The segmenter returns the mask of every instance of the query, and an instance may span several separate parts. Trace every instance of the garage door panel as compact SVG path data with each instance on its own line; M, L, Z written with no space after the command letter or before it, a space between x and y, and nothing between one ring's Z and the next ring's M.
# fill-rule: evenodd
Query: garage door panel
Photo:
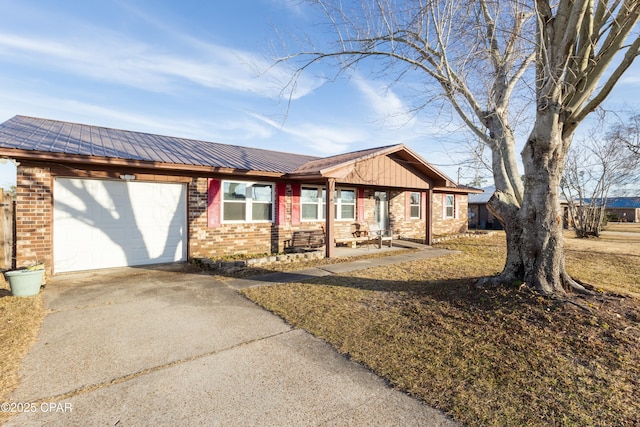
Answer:
M54 267L56 272L179 261L186 260L186 186L181 184L113 181L58 178L54 184Z

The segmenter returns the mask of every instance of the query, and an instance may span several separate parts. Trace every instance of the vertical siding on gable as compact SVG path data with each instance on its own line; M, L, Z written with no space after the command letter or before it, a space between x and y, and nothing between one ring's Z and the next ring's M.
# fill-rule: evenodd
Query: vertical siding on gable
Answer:
M387 156L378 156L373 158L358 162L354 165L350 165L339 172L341 175L340 182L344 184L365 184L374 185L382 187L386 186L400 188L406 188L427 189L431 186L422 176L418 176L415 171L408 167L400 161L392 159Z

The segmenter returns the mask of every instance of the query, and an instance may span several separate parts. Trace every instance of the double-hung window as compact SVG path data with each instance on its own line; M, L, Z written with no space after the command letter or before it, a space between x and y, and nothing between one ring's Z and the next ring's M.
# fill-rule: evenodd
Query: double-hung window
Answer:
M356 216L356 191L353 189L337 189L335 192L335 220L355 220Z
M324 220L326 217L326 189L319 187L303 186L301 189L301 217L303 221L311 221ZM334 218L337 220L355 220L356 214L356 193L355 189L336 189L334 196L335 205L334 210Z
M302 187L301 192L301 217L303 221L312 221L325 219L326 205L326 190L319 187Z
M252 182L247 182L223 181L222 219L226 222L258 222L273 221L274 203L274 188L273 184Z
M420 192L411 192L410 195L409 205L410 213L410 219L419 219L421 211L421 196Z
M454 218L455 216L455 196L453 195L449 194L445 195L445 217L448 218Z

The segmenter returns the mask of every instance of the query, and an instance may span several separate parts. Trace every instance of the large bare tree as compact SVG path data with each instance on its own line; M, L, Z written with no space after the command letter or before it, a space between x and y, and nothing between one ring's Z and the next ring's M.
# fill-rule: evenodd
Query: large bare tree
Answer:
M459 0L365 0L358 2L343 2L339 0L308 0L323 13L335 43L317 49L303 50L286 55L280 61L299 61L298 73L318 62L336 59L337 70L346 71L365 62L377 68L381 79L395 75L395 82L416 78L422 82L422 108L440 99L452 108L471 131L490 148L496 190L488 206L506 228L508 252L504 270L500 275L479 281L479 286L522 283L548 294L585 289L565 273L561 213L558 200L558 189L566 155L578 126L588 114L601 104L638 54L640 46L637 30L640 8L639 0L567 0L526 2L515 0L481 0L470 2ZM527 100L527 87L534 118L527 129L530 134L521 153L525 180L518 169L516 142L512 121Z
M640 48L640 39L637 26L640 15L640 2L636 0L591 1L585 0L560 0L554 4L548 1L536 1L537 36L536 49L536 117L532 131L522 152L525 177L524 199L516 217L522 230L520 251L524 281L547 293L560 293L569 288L579 287L565 271L562 229L562 216L557 195L567 153L579 124L604 101L620 78L638 55Z

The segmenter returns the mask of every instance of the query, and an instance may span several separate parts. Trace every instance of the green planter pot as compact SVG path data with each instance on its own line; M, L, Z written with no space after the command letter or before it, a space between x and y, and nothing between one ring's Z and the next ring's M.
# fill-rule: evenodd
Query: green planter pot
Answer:
M44 275L44 270L16 270L10 271L4 273L6 279L9 283L13 296L22 296L20 297L37 295L39 293L42 283Z

